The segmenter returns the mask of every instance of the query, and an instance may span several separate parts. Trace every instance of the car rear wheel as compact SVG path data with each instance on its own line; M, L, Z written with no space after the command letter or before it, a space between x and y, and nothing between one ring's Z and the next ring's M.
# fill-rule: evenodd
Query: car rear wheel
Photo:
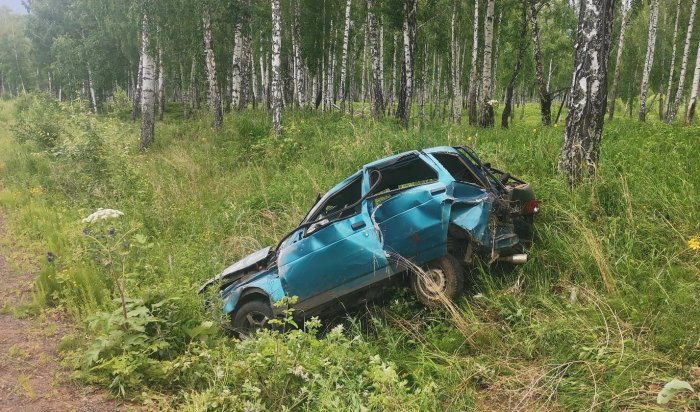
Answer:
M445 299L453 301L462 293L464 285L464 279L463 268L457 259L448 254L431 262L419 270L414 270L411 274L411 286L419 301L429 307L435 307L440 305Z
M261 300L252 300L245 303L239 308L237 309L232 318L232 326L235 331L243 336L247 336L258 330L270 327L269 322L273 317L273 313L269 303Z

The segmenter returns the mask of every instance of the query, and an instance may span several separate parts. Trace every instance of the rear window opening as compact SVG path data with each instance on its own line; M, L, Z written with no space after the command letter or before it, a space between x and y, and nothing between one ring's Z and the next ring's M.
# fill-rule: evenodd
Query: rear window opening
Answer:
M432 153L431 155L450 173L455 180L474 184L481 187L485 187L482 181L476 176L472 170L464 161L461 157L456 154L450 153Z

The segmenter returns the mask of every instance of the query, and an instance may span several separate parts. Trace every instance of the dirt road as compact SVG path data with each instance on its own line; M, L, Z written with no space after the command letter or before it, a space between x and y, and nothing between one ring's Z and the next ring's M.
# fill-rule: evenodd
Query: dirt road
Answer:
M52 319L44 315L19 320L10 310L23 302L31 300L34 274L27 270L13 270L11 266L28 267L12 260L16 265L9 265L9 251L0 244L0 411L22 412L27 411L107 411L119 411L128 409L121 403L110 398L104 390L78 385L70 381L68 372L59 366L57 356L57 347L62 337L70 331L70 325L58 319ZM0 215L0 239L4 238L5 232L2 217Z

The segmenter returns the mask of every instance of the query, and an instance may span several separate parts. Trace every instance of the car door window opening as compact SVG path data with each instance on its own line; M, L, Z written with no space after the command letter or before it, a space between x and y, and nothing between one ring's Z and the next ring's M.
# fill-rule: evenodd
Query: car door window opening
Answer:
M375 186L370 197L377 204L382 202L402 191L418 186L436 182L438 179L438 172L417 155L408 155L397 161L383 167L378 167L379 174L374 174L370 180L372 186Z
M484 184L474 172L457 154L451 153L433 153L432 155L452 176L455 180L475 184L484 188Z

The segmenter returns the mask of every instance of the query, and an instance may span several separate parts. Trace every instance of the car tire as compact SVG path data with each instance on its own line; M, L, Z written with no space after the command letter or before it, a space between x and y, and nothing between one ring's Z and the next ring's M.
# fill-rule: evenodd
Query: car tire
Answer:
M462 266L456 258L448 254L425 265L420 271L416 270L412 271L410 279L411 286L419 301L429 307L435 307L440 306L444 298L453 301L462 293L464 286L464 272Z
M232 317L231 323L234 331L243 337L246 337L258 330L263 329L270 328L269 320L273 319L273 312L269 303L258 299L246 302L235 311Z

